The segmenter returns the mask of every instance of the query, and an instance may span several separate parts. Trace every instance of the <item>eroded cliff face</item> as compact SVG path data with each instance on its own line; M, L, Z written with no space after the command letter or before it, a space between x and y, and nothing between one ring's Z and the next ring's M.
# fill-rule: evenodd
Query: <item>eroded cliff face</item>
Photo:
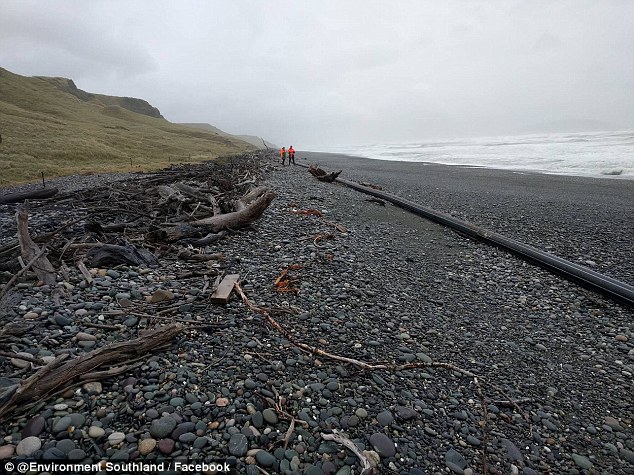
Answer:
M70 94L85 102L95 102L107 106L118 106L133 112L156 118L164 119L159 109L153 106L148 102L142 99L129 97L123 97L89 93L78 88L72 79L57 77L38 77L38 78L49 82L54 85L57 89Z

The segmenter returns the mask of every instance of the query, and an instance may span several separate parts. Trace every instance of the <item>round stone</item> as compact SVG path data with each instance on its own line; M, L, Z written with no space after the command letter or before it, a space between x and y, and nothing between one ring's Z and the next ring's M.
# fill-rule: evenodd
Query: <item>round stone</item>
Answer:
M43 431L46 421L43 416L36 416L31 418L22 431L22 439L30 436L37 436Z
M5 460L13 457L15 450L16 446L9 444L7 445L0 446L0 460Z
M243 434L239 433L237 434L233 434L230 439L228 445L229 454L239 457L246 455L248 448L248 442L246 437Z
M78 342L79 341L96 341L97 337L94 335L83 332L78 332L75 336Z
M102 385L100 382L88 382L90 383L85 383L82 387L85 392L90 395L96 395L101 394L103 390Z
M449 449L445 455L445 462L448 468L449 468L456 473L463 473L465 468L467 467L467 462L463 456L460 453L453 449Z
M185 403L185 399L180 397L175 397L170 400L170 405L174 407L179 407L184 405Z
M30 456L32 455L41 448L42 444L41 440L35 436L31 436L21 440L16 447L15 451L18 456Z
M392 457L396 454L396 450L394 442L388 437L384 434L380 433L375 433L369 439L371 444L379 455L382 457Z
M593 464L591 463L589 459L585 457L578 454L577 454L572 453L572 457L576 465L583 469L587 470L591 468Z
M76 449L77 448L73 440L69 439L63 439L57 443L56 448L65 453L66 454L70 453L71 451Z
M147 438L140 441L138 445L138 448L141 455L146 455L152 452L156 446L157 445L157 441L155 439L151 438Z
M101 427L96 426L92 426L88 429L88 433L89 437L96 439L101 437L105 435L105 430Z
M10 361L14 366L21 369L29 367L31 364L30 362L19 358L11 358ZM29 358L34 358L32 357L34 356L29 353L24 352L20 352L15 354L17 355Z
M158 444L159 451L165 455L168 455L172 453L174 449L175 443L175 441L171 439L166 438L159 441Z
M266 422L273 425L278 423L278 417L274 410L270 408L268 408L263 411L262 412L263 417Z
M114 432L108 436L108 442L109 442L111 446L116 445L120 443L124 440L125 440L125 434L121 432Z
M381 411L376 417L376 418L380 425L387 426L394 422L394 418L390 411Z
M175 428L177 424L176 420L170 416L165 416L153 421L150 427L150 433L153 437L157 439L161 439L167 437Z
M409 420L416 418L418 414L413 409L403 406L396 406L395 409L396 415L398 419L406 421Z
M67 430L72 424L72 420L70 416L65 416L61 418L53 425L52 431L56 434Z
M76 449L78 448L71 450L67 455L68 459L72 461L80 461L86 458L86 453L81 449Z
M257 463L263 467L272 467L276 460L275 456L264 450L259 450L255 456Z

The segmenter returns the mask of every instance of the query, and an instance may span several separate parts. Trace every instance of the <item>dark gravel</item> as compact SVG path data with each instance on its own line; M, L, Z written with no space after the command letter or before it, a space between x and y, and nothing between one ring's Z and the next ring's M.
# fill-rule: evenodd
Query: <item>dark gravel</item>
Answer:
M219 332L191 332L126 375L101 381L102 386L68 391L1 425L0 457L21 455L97 460L104 458L127 460L229 460L238 473L257 474L256 464L272 474L360 474L357 457L337 444L320 438L324 430L339 430L377 461L382 474L482 473L481 456L485 442L490 474L593 473L628 474L634 471L634 382L634 312L497 250L392 207L365 202L366 196L339 185L318 182L301 167L284 167L271 172L267 182L279 195L253 230L237 232L207 250L227 254L225 273L240 273L244 290L255 304L287 310L274 316L296 339L335 354L370 362L449 362L480 375L489 417L485 435L481 402L472 379L443 369L360 372L355 367L300 351L235 297L226 307L209 305L202 278L179 281L175 276L183 264L163 258L158 269L119 268L100 270L92 286L71 266L67 271L67 298L59 308L51 300L49 290L21 283L15 304L4 318L18 323L28 317L39 324L32 333L5 345L9 350L45 357L69 350L78 355L112 341L129 339L148 322L117 302L124 299L148 313L175 304L180 318L223 322L229 328ZM360 168L344 171L348 178L380 183L401 194L418 185L403 169L390 176ZM452 210L451 195L468 210L469 201L456 191L447 192L436 178L433 208ZM298 293L276 293L273 284L282 271L292 265L289 275ZM518 411L505 405L497 387L521 401L531 426ZM174 299L152 306L144 300L158 288L170 290ZM82 325L91 321L121 325L119 332L99 330ZM286 449L283 444L289 425L285 412L299 419ZM19 369L2 358L4 377ZM272 410L278 394L283 398L283 412ZM324 212L323 217L295 212L312 209ZM473 199L470 220L482 200ZM447 169L445 182L458 184ZM508 184L499 184L508 196L512 195ZM525 196L512 202L525 206Z
M336 154L314 153L300 153L300 163L317 163L330 170L344 170L342 178L379 184L387 190L439 211L447 213L568 259L591 267L598 271L629 283L634 283L634 181L622 178L594 178L519 172L481 168L419 163L373 160Z

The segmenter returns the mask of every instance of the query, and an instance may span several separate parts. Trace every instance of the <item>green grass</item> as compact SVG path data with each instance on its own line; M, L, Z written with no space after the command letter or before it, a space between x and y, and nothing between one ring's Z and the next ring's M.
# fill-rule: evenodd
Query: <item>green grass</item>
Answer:
M0 132L2 139L0 146L0 186L39 180L43 171L47 178L75 174L156 170L175 163L193 162L212 159L224 155L256 149L251 145L234 137L171 123L160 116L157 110L144 101L134 99L92 94L76 89L72 81L61 78L23 77L0 68Z

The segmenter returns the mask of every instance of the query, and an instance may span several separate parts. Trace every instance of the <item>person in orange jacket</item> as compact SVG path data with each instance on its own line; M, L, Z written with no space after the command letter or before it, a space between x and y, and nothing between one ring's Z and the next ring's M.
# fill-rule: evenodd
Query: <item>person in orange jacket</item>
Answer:
M289 166L291 163L292 162L294 166L295 164L295 151L292 145L291 145L288 150L289 162Z
M286 155L286 151L285 147L282 147L280 150L280 157L282 161L282 165L286 164L285 163Z

